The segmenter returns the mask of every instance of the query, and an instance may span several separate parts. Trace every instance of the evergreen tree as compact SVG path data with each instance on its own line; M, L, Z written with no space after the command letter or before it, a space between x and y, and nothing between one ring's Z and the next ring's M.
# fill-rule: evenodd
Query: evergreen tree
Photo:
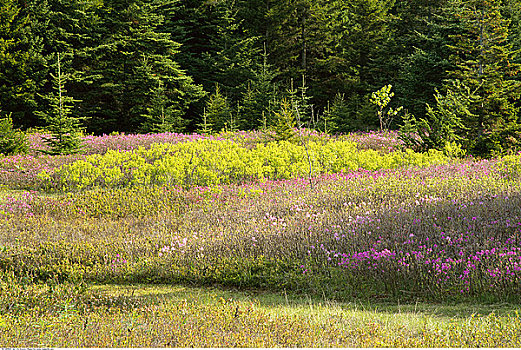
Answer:
M389 71L385 71L379 67L382 61L389 60L388 43L392 38L393 33L390 27L392 17L390 13L395 0L356 0L347 2L338 0L329 2L323 6L328 9L324 15L325 29L328 34L326 39L328 55L319 60L321 69L320 77L322 89L328 91L327 101L333 99L337 93L344 94L346 106L349 114L341 127L343 131L349 131L353 128L375 128L379 123L375 116L374 110L369 100L370 93L381 86L381 81L387 79Z
M508 43L508 33L509 21L504 18L501 13L501 2L497 0L476 0L468 1L452 0L449 10L460 19L464 29L462 33L453 36L453 43L450 47L453 51L452 59L456 67L450 74L450 82L459 81L469 88L472 93L476 98L471 101L469 108L470 113L462 117L466 130L463 134L463 144L470 152L477 155L488 156L496 152L502 152L517 145L521 136L518 112L514 102L519 96L521 92L521 83L512 78L520 72L520 65L514 62L515 53L512 49L512 43ZM451 91L453 84L448 84L447 89Z
M342 73L337 63L335 50L339 48L338 37L333 19L334 15L330 13L331 7L330 3L339 4L339 0L331 1L319 0L315 1L305 0L283 0L270 2L266 16L268 26L266 30L267 48L271 63L278 73L278 82L282 82L288 88L288 83L292 79L297 82L302 80L303 75L306 79L306 94L311 97L308 103L317 106L324 106L328 99L332 98L341 86L335 81Z
M435 98L436 102L436 106L427 105L427 116L417 121L414 116L407 114L404 118L404 123L401 128L400 133L400 137L406 146L421 151L426 151L429 149L445 150L451 147L461 147L462 136L468 129L464 124L464 120L473 117L470 107L476 98L469 88L459 81L455 81L452 86L444 96L436 90Z
M197 125L198 127L197 132L204 135L207 135L212 133L212 129L213 125L209 123L206 112L206 109L203 110L202 123Z
M346 107L344 96L343 94L338 93L332 103L328 102L326 107L318 124L320 129L325 133L334 133L339 131L339 126L343 121L348 114L349 113L345 111Z
M67 91L64 86L70 76L61 72L62 68L60 60L60 54L57 54L57 75L52 74L55 92L43 97L49 101L49 111L37 113L44 119L47 124L47 130L51 133L50 137L45 137L44 141L51 149L45 153L54 154L67 154L76 153L80 150L81 144L80 136L82 131L81 118L72 115L72 111L74 107L74 103L78 101L67 95Z
M32 114L38 108L38 99L37 94L42 88L45 81L44 77L46 72L42 65L43 60L41 55L42 43L33 33L29 19L29 14L20 6L16 0L0 0L0 103L6 111L11 113L14 124L28 126L36 124Z
M267 61L267 54L265 49L263 56L263 64L256 69L253 73L253 77L248 83L242 97L241 129L257 129L263 125L263 120L268 115L272 114L272 109L273 101L278 93L278 87L275 81L277 74L272 67Z
M100 23L97 34L101 41L83 51L92 58L85 72L84 83L80 97L84 101L82 106L91 119L89 126L93 129L106 132L115 130L135 132L139 130L150 107L153 96L150 92L157 87L157 80L160 79L164 87L163 93L166 97L170 106L180 114L184 114L191 104L204 96L202 89L193 83L192 79L182 70L173 58L177 53L179 45L171 39L170 34L159 31L164 19L159 10L163 2L152 0L140 0L130 1L109 0L96 10Z
M306 73L308 66L307 46L310 44L306 42L306 35L309 31L309 19L311 12L311 1L307 0L281 0L272 2L268 12L266 18L270 26L267 44L269 51L270 57L275 65L281 71L281 78L287 81L291 79L298 79L301 75Z
M175 109L168 99L167 92L161 80L158 79L157 86L150 91L150 105L146 109L146 113L142 115L145 119L142 126L142 130L145 132L157 133L170 132L179 132L183 131L186 122L182 117L181 111Z
M395 33L391 46L393 54L387 61L396 63L395 67L386 65L385 70L394 69L397 73L394 86L396 93L396 105L405 105L409 112L418 117L425 118L427 104L432 105L436 104L434 92L436 88L440 88L447 77L447 71L454 69L449 59L450 51L448 47L450 40L449 35L455 34L459 29L460 25L457 19L452 16L447 16L443 10L447 0L417 0L413 2L396 2L396 18L391 25ZM383 83L390 83L390 80Z
M286 92L286 98L290 104L293 111L298 112L300 121L302 124L306 124L311 125L313 121L311 119L313 108L310 102L310 98L307 94L308 86L307 88L305 78L306 77L302 76L301 85L296 88L293 79L290 80L289 87Z
M254 77L254 70L258 64L258 59L260 56L260 46L258 43L258 37L253 36L244 29L243 20L238 18L238 9L236 4L236 0L225 0L216 5L216 10L219 14L220 21L216 27L217 31L217 35L213 40L213 45L217 50L216 54L212 57L208 56L208 63L215 68L215 81L220 84L223 90L232 102L239 101L246 82Z
M178 56L180 66L187 70L193 77L195 82L202 85L206 91L212 91L216 83L221 89L233 103L240 101L248 81L253 79L255 69L259 64L258 60L260 49L258 37L247 31L245 21L238 17L239 7L236 0L211 1L211 2L188 0L181 3L174 3L164 8L168 19L163 28L172 34L172 38L182 45Z
M0 116L0 154L10 156L8 155L22 154L28 152L28 146L26 137L24 133L19 130L16 130L13 126L13 122L10 114L5 117Z
M278 141L290 141L295 139L297 135L294 129L296 125L295 116L295 112L289 100L283 99L280 105L280 109L274 113L274 118L275 122L271 129L274 133L273 140Z
M177 61L181 67L189 73L197 84L201 84L207 92L213 90L215 83L215 67L208 63L208 58L217 55L218 49L214 46L217 39L217 27L220 20L218 11L215 10L219 2L207 2L200 0L185 0L176 2L169 1L161 7L161 12L165 18L164 23L159 27L162 31L170 34L172 40L180 44L180 48L177 54Z
M243 94L242 103L241 113L239 118L239 122L241 125L241 129L245 130L250 129L256 129L260 125L261 121L261 117L257 117L259 112L262 116L262 108L256 99L256 94L252 87L250 81L247 85L246 90Z
M218 84L216 84L214 93L210 95L206 105L206 117L213 130L218 131L224 130L230 126L230 121L232 118L232 111L227 97L223 95Z

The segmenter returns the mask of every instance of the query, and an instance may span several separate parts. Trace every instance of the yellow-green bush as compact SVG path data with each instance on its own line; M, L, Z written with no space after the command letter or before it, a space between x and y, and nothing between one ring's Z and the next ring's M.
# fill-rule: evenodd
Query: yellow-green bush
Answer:
M502 158L497 164L497 168L500 174L505 177L513 179L521 177L521 155L510 155Z
M92 155L83 160L60 167L54 173L42 172L39 176L49 187L68 190L73 189L79 190L96 187L118 187L138 185L164 184L185 186L226 184L256 179L285 179L318 174L363 169L369 170L388 169L404 166L423 166L444 163L448 160L441 152L433 151L423 154L410 151L400 151L383 154L373 150L358 150L355 143L341 140L319 143L312 141L305 145L283 141L260 144L253 148L249 149L228 140L198 140L200 141L174 144L155 144L149 149L140 148L132 152L110 151L103 155Z

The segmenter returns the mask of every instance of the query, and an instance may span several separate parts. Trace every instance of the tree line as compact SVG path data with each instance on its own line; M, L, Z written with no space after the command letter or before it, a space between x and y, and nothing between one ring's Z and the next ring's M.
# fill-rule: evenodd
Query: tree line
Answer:
M460 147L472 154L485 155L516 149L519 145L521 125L519 94L520 90L521 4L519 0L131 0L0 0L0 108L3 115L9 114L15 126L25 128L45 126L64 113L91 133L172 131L179 132L261 129L280 124L280 116L295 112L302 124L331 133L401 127L401 135L408 145L418 149Z

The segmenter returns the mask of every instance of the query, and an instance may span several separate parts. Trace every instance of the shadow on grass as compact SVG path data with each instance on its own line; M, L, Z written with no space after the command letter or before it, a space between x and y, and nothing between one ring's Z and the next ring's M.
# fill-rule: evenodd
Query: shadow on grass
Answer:
M461 319L476 316L486 316L492 313L498 316L509 316L521 310L520 304L503 303L455 302L423 302L377 301L360 300L344 301L337 301L306 294L252 290L240 290L232 288L216 287L198 287L178 285L102 285L93 287L97 291L104 293L132 298L141 298L151 303L163 302L172 303L183 301L187 301L199 304L211 304L219 300L224 302L253 303L260 307L272 310L285 309L330 309L339 313L343 312L380 315L381 316L402 314L420 318L427 317L446 319Z

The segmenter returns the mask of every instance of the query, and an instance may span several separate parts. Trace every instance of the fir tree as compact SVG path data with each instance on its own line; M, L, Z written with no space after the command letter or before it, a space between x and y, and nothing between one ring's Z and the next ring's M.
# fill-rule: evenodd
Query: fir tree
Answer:
M24 133L19 130L16 130L13 126L13 122L10 114L5 117L0 117L0 154L7 155L7 156L12 155L26 153L28 149L27 139Z
M92 57L86 70L79 97L83 100L82 106L88 115L92 117L88 125L100 131L108 131L115 130L137 132L144 123L155 95L151 92L157 88L157 79L161 80L164 95L168 106L172 106L173 116L178 117L185 114L191 105L203 97L204 93L201 87L195 84L175 60L180 44L174 41L169 33L161 31L165 19L162 13L163 3L151 0L139 0L127 1L111 0L105 2L96 10L99 26L95 34L99 37L98 41L82 51Z
M477 0L467 1L453 0L448 10L460 19L463 27L463 32L453 36L453 43L451 47L453 54L451 58L457 67L450 74L450 79L446 89L451 90L454 81L458 81L467 86L476 98L472 100L469 106L469 114L462 116L463 123L467 128L462 135L465 148L475 155L488 156L494 153L503 152L517 145L521 136L518 112L514 102L521 94L521 82L512 79L520 72L520 65L514 62L515 53L512 49L512 43L508 43L508 33L509 21L504 18L501 13L501 2L497 0Z
M274 82L277 75L272 66L268 62L268 56L265 48L262 57L263 63L253 73L253 77L248 83L242 98L242 111L241 113L242 129L256 129L263 126L263 120L266 119L266 115L272 114L271 106L277 94L278 85Z
M74 103L79 101L67 95L67 91L65 85L70 75L62 73L60 54L57 54L57 75L52 75L55 91L43 97L49 102L49 111L37 113L46 121L46 129L50 132L50 136L43 139L50 149L45 153L54 154L67 154L76 153L80 150L81 144L80 136L82 132L81 120L86 118L74 116L73 114Z
M253 89L250 81L247 85L246 91L243 93L241 111L240 115L240 119L241 129L245 130L248 129L256 129L262 122L261 117L258 116L259 112L262 116L262 108L257 100L257 94Z
M326 133L337 132L342 129L342 127L348 120L350 114L349 109L346 103L344 95L345 94L337 93L332 103L330 105L329 100L325 110L322 116L322 121L318 124L323 126L323 131Z
M160 79L157 80L157 86L150 91L151 98L149 107L147 107L146 112L143 116L145 119L142 126L143 131L155 133L172 132L179 132L183 131L186 122L183 119L180 111L176 110L169 102L164 85Z
M461 27L457 19L452 16L444 14L443 6L446 0L419 0L412 2L400 1L396 3L396 10L398 17L392 22L391 26L395 32L394 39L390 44L393 57L386 60L397 65L395 68L396 74L394 87L396 92L396 104L405 106L411 114L425 119L427 103L432 106L436 105L435 94L435 89L440 88L447 77L447 71L453 70L454 66L449 59L450 51L448 47L450 40L449 35L456 33ZM391 65L385 65L385 70L391 69ZM411 50L403 50L404 46Z
M274 113L274 118L275 122L271 129L274 133L273 138L276 141L290 141L295 139L297 135L294 130L296 122L295 119L295 113L291 103L287 99L282 99L280 106L280 110Z
M221 93L220 87L216 84L214 93L210 96L207 102L206 107L206 115L208 122L212 125L212 129L216 131L224 130L226 126L228 126L230 121L232 117L232 112L227 97Z
M45 77L47 72L43 64L43 58L41 51L43 47L41 39L32 30L32 26L36 25L26 10L27 5L21 6L20 2L15 0L0 0L0 105L11 114L14 125L34 126L36 122L33 113L38 108L38 95L46 81Z
M197 132L204 135L207 135L212 133L212 124L209 123L208 120L206 112L206 109L203 109L202 123L201 123L197 125L198 127Z
M403 120L404 122L400 131L400 137L406 145L417 150L425 151L429 149L434 149L443 150L452 145L460 146L464 134L468 129L464 122L464 120L474 117L469 108L478 97L472 93L469 88L459 81L455 81L452 86L445 95L441 94L437 90L435 95L436 105L433 106L427 105L427 114L425 118L421 118L418 122L414 116L406 114Z

